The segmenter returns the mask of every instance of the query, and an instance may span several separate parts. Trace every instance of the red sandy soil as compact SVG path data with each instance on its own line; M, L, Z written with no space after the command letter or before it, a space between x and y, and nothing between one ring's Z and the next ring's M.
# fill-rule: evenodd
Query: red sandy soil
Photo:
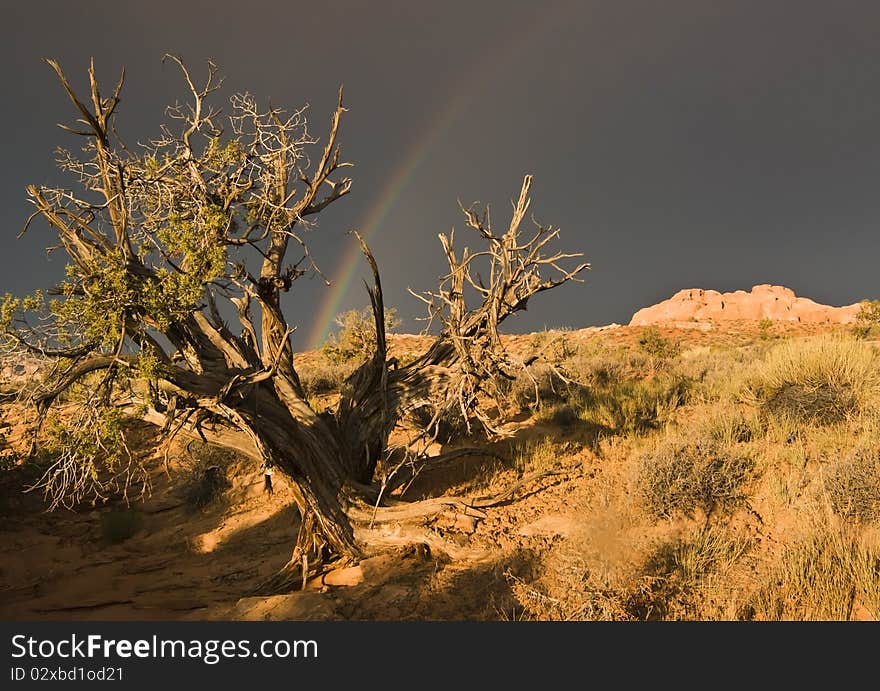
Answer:
M178 488L186 471L181 454L172 454L168 469L158 454L148 461L153 485L149 499L130 508L139 515L140 529L126 541L111 545L101 531L113 506L47 513L39 495L19 493L20 473L5 473L0 538L0 616L6 620L73 619L115 620L180 619L515 619L519 606L512 589L516 582L528 582L546 554L573 546L599 556L611 568L639 554L652 534L628 519L627 497L611 497L619 469L599 458L603 450L586 446L558 460L563 472L519 491L513 501L470 516L453 509L427 520L417 535L389 523L373 530L373 536L398 547L369 558L360 565L311 581L305 591L271 597L251 596L254 589L286 563L293 545L297 515L282 477L275 475L275 495L264 493L262 476L252 463L238 460L227 472L232 484L221 500L200 511L189 506ZM408 493L410 498L490 491L511 484L511 471L499 471L493 459L474 454L451 468L425 471ZM735 323L723 329L663 329L663 333L692 347L713 343L735 344L756 338ZM636 342L644 330L632 326L567 332L574 342L597 338L610 345ZM549 434L564 444L565 432L524 419L509 424L515 438ZM8 442L14 446L23 432L21 409L8 406L4 411ZM394 351L403 353L424 342L417 336L395 336ZM136 429L144 449L155 439L156 429L145 424ZM526 351L534 336L511 337L512 350ZM799 325L804 334L820 327ZM661 530L676 530L675 524L666 524Z

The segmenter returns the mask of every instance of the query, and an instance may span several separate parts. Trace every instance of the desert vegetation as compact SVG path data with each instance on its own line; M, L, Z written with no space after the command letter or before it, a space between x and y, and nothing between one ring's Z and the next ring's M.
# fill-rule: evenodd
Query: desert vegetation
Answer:
M877 348L840 328L807 336L790 329L767 342L767 327L753 323L713 337L690 338L708 343L669 351L655 327L628 334L628 346L609 347L599 335L586 340L560 367L586 388L569 387L553 407L570 406L574 415L561 428L592 450L587 454L595 474L585 511L541 562L543 571L527 579L511 574L515 598L523 608L519 617L545 619L877 619L877 585L880 581L877 506L878 499ZM601 413L609 396L624 425ZM645 391L664 392L647 398Z
M876 347L844 327L806 330L789 329L768 340L759 325L741 325L725 332L654 330L649 339L665 338L679 347L646 350L644 328L562 331L502 337L513 356L540 364L508 382L501 400L502 434L491 435L448 424L443 443L434 438L425 463L406 461L406 443L423 432L425 419L402 418L390 436L389 453L378 465L377 477L385 479L386 507L403 519L389 543L386 523L378 519L371 529L395 555L379 569L360 566L355 582L310 596L332 598L336 608L279 610L267 616L382 618L390 605L384 593L405 593L400 618L471 618L518 620L732 620L877 619L880 615L880 420L877 416ZM202 545L234 516L296 504L286 484L268 500L247 457L199 442L185 442L166 472L163 453L154 455L152 495L144 501L106 500L95 525L95 539L105 550L128 549L161 530L141 508L159 500L167 471L175 478L168 490L181 504L167 519L202 527L186 544ZM235 608L216 602L202 611L203 616L266 617L251 589L265 582L253 575L237 592ZM331 365L325 350L302 354L304 382ZM7 498L11 479L53 458L47 455L16 463L4 473ZM404 357L418 337L390 335L388 351ZM331 406L340 398L344 380L322 384L321 402ZM333 564L322 578L332 583L340 570ZM404 544L426 545L425 552L405 551ZM414 507L420 507L419 527L409 521ZM127 432L132 452L144 447ZM314 604L307 593L285 596ZM270 541L283 542L286 529Z
M459 248L454 233L439 236L448 267L436 288L415 295L427 308L428 330L420 336L396 333L400 323L385 303L379 267L366 243L354 232L372 276L367 308L338 315L336 332L318 351L301 352L282 298L303 275L317 272L305 241L305 226L352 189L338 142L344 108L341 93L322 147L309 133L303 111L262 110L250 95L231 96L228 122L211 105L220 84L213 64L200 84L181 61L174 57L190 101L169 110L170 121L142 151L122 146L113 126L123 79L106 96L91 68L87 97L80 98L57 63L50 63L79 119L69 130L86 144L78 153L61 152L59 162L80 189L28 187L35 215L51 229L69 263L66 281L49 291L3 301L4 357L26 368L4 368L0 509L11 550L22 557L4 566L3 605L12 616L54 616L68 611L135 619L144 611L171 618L459 618L523 620L880 619L880 355L871 336L877 308L865 302L856 326L755 320L705 328L646 326L550 330L521 336L502 332L502 324L541 293L578 279L589 268L579 254L552 249L560 231L550 226L521 227L530 209L531 177L525 177L506 229L496 231L485 208L463 208L464 224L480 249ZM95 597L98 576L119 596Z

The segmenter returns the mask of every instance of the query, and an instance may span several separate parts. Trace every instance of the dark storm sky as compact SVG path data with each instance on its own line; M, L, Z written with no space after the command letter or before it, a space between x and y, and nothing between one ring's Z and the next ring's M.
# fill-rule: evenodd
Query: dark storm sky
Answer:
M386 212L370 241L383 272L386 301L409 319L421 309L405 288L428 289L443 270L436 233L462 227L458 202L489 201L500 225L525 173L534 174L533 211L541 221L562 227L561 247L584 251L594 266L585 283L540 295L510 330L626 322L634 311L688 286L730 290L762 283L780 283L821 302L845 304L880 295L876 266L880 249L880 4L873 2L626 0L563 2L296 2L78 2L4 3L0 23L3 154L0 212L4 228L0 290L22 293L60 277L64 260L43 253L50 239L43 227L18 240L14 239L29 211L23 188L30 183L54 183L53 149L74 142L53 123L71 121L71 111L42 57L55 57L80 86L91 54L108 83L124 65L128 76L119 113L122 135L135 141L155 133L166 103L184 95L178 72L160 60L164 52L180 53L196 73L207 57L216 60L226 78L227 95L241 89L290 108L309 103L312 132L323 136L338 85L344 83L348 112L342 131L343 154L353 163L353 193L324 212L311 239L315 256L328 276L334 275L351 227L362 227L383 203ZM302 329L312 326L309 306L325 299L327 289L319 280L301 280L293 300ZM353 281L339 308L361 307L368 302L359 281ZM398 195L388 194L388 182L399 176Z

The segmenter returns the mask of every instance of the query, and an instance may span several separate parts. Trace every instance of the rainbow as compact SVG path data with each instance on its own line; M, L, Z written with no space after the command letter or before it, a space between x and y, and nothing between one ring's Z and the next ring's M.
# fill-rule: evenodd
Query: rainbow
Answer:
M359 231L367 244L389 215L436 143L473 101L478 94L480 85L488 81L514 58L522 46L527 46L530 41L543 36L559 16L547 11L537 26L531 26L527 35L513 36L502 50L492 51L479 67L469 72L469 78L465 79L455 91L456 95L448 101L446 108L430 121L423 135L416 140L420 142L403 157L379 195L375 204L369 209ZM330 288L320 303L312 325L305 338L305 345L308 350L319 348L332 328L336 316L363 259L358 242L353 237L330 281Z
M429 136L421 138L421 143L406 156L386 184L376 203L369 211L359 231L367 244L385 220L411 181L416 171L442 133L446 131L464 107L466 99L458 99L446 108L429 131ZM332 328L336 316L363 259L359 243L352 238L330 283L330 289L320 304L312 326L306 338L306 347L310 350L320 347Z

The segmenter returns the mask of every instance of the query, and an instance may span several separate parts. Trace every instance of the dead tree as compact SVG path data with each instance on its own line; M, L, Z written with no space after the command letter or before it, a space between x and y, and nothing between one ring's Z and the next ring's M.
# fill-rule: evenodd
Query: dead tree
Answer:
M428 405L436 417L453 411L491 431L496 425L484 405L499 395L498 382L525 367L506 354L497 328L507 317L526 308L531 296L577 278L587 263L564 268L562 262L582 255L547 251L558 230L540 225L526 238L520 228L529 208L530 177L526 176L507 231L496 235L486 214L463 210L483 249L456 251L453 234L439 236L450 268L437 290L420 296L440 330L424 354L404 367L392 366L386 343L384 301L378 267L366 243L356 234L374 279L368 290L375 321L375 353L345 381L336 410L319 412L310 407L297 372L289 322L280 299L305 274L316 270L302 232L316 215L350 192L351 180L344 176L338 137L344 109L341 89L326 140L313 162L307 153L316 142L309 133L304 111L260 110L250 94L232 96L225 129L209 101L221 84L211 63L204 83L197 85L180 58L169 57L180 69L188 89L188 102L168 108L170 120L156 140L134 150L117 137L114 120L123 84L121 76L109 97L104 95L90 66L88 100L79 97L56 62L49 61L79 117L75 125L62 127L85 141L81 155L61 151L58 165L76 177L81 191L30 186L27 192L36 209L28 222L40 217L50 226L69 261L68 278L53 290L53 301L39 296L26 303L8 297L3 307L3 326L19 346L59 359L62 364L33 397L41 421L62 393L89 377L88 409L107 407L124 384L140 415L160 423L168 438L182 432L207 434L213 442L241 450L265 466L276 468L290 480L303 519L285 577L305 577L327 559L358 560L364 546L356 541L348 511L359 502L376 500L376 465L386 452L390 433L408 411ZM67 458L48 468L42 487L62 493L80 458ZM42 314L37 323L22 316L25 307ZM230 327L223 315L233 315L238 324Z

